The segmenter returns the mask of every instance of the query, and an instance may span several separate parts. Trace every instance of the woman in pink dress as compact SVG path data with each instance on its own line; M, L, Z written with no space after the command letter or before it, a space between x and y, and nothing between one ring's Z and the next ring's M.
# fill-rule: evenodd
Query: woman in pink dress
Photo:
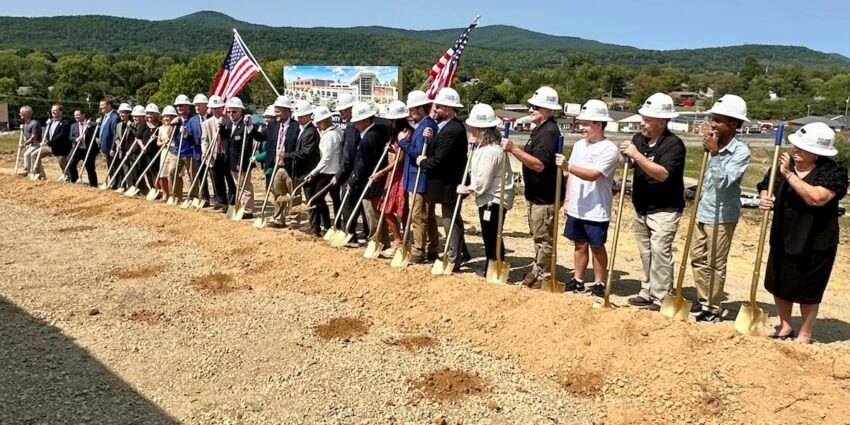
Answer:
M404 221L408 212L407 196L403 184L403 166L397 166L393 174L393 164L404 164L404 153L399 147L399 140L412 134L412 128L407 120L409 112L404 102L398 101L392 101L384 117L390 121L390 132L392 139L392 144L390 148L390 159L386 167L377 172L374 178L379 178L383 176L388 176L385 181L385 186L379 202L380 211L384 211L384 218L392 234L393 240L389 248L383 251L380 255L386 258L392 258L395 254L396 250L401 248L401 233L400 222Z

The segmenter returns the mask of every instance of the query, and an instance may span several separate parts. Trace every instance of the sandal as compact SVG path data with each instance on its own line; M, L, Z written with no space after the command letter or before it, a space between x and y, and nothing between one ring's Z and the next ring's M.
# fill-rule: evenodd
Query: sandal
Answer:
M777 333L770 335L769 338L772 339L785 340L794 339L797 337L796 333L793 329L791 332L785 335L780 335Z

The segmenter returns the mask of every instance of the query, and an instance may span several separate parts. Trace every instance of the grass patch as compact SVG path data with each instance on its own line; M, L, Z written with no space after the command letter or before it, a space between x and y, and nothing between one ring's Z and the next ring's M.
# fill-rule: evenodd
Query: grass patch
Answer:
M20 135L20 131L16 131L0 136L0 153L9 153L14 155L17 150L17 145L19 141Z

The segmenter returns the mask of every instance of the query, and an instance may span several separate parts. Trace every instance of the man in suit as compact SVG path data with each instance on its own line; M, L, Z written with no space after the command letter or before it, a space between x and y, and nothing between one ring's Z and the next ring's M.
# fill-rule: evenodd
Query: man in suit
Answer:
M191 176L194 180L197 174L205 172L201 160L202 148L201 144L203 136L203 128L202 123L209 118L209 99L203 94L198 94L192 99L196 114L188 119L186 126L193 138L193 155L191 165ZM206 180L200 181L201 174L194 187L190 188L189 198L198 198L198 193L207 205L210 199L208 186Z
M70 138L73 146L75 144L78 146L70 160L69 178L71 182L76 182L79 178L78 166L79 162L85 160L84 166L86 170L90 186L97 187L98 183L95 161L97 153L97 149L94 145L94 124L88 120L83 110L78 108L74 110L74 116L75 122L71 125L70 132ZM94 149L89 155L89 149Z
M313 106L307 100L301 100L296 103L294 114L299 126L299 135L294 149L286 152L283 158L293 161L293 167L292 184L298 185L317 165L321 157L319 149L319 136L318 131L312 121ZM314 209L309 212L309 220L312 233L318 237L321 233L318 213ZM304 184L305 195L309 200L317 191L315 181L311 181Z
M461 201L456 188L463 182L468 150L468 142L464 125L456 118L457 110L462 107L459 95L454 89L446 87L439 91L434 102L439 131L429 149L429 156L418 156L417 163L427 177L427 194L432 203L440 205L444 229L448 236L456 203ZM446 241L448 245L448 260L454 264L453 272L459 271L462 263L470 259L465 242L463 221L459 211L451 233L451 239Z
M370 105L364 102L356 102L352 108L352 115L351 122L359 133L360 139L355 157L353 170L346 185L351 192L351 196L356 200L363 196L362 206L365 211L369 227L373 232L366 238L371 239L374 234L376 240L383 240L385 233L382 224L378 222L379 218L379 201L384 185L385 176L373 177L374 170L385 167L387 162L383 154L388 142L389 130L387 126L374 124L374 112ZM370 179L372 182L367 189L366 185Z
M292 161L285 159L285 154L297 144L300 128L297 121L292 118L292 102L287 96L279 96L273 104L276 119L269 124L266 129L266 136L267 144L264 162L264 168L274 168L277 161L278 170L271 178L271 189L275 211L272 218L268 223L269 227L279 228L284 226L285 217L281 217L287 213L283 209L288 205L290 193L293 189L292 174ZM296 194L291 194L295 197L300 201ZM296 205L295 198L291 204Z
M33 168L40 179L46 178L41 159L46 155L52 155L57 159L59 166L63 171L68 162L71 147L70 136L70 120L63 116L63 107L59 104L54 104L51 109L51 119L46 128L46 139L41 144L41 153L40 158L36 150L32 159Z
M353 171L355 158L360 140L360 134L351 122L352 112L352 108L355 102L354 97L348 93L344 93L339 95L337 106L337 111L343 121L341 128L343 128L343 142L338 171L331 182L334 185L345 185ZM357 194L351 193L341 207L339 211L334 211L334 215L341 214L339 226L344 226L353 211L358 198ZM364 236L369 234L368 222L365 213L363 209L358 209L360 217L357 217L362 220L363 232ZM356 230L357 220L354 220L349 229L345 229L349 233L354 234Z
M223 151L222 144L222 137L220 133L220 123L225 124L230 123L230 119L224 112L224 104L220 96L214 95L208 99L208 106L211 116L203 121L201 131L201 142L202 158L205 162L209 158L210 168L210 174L213 184L215 202L213 206L214 211L226 212L230 199L235 199L236 185L230 173L226 155Z
M117 188L124 176L124 172L120 165L124 158L130 154L130 150L134 145L135 125L131 121L133 109L126 103L122 103L119 107L119 119L115 126L115 136L113 141L111 154L115 159L114 167L111 171L111 175L107 176L108 183L114 191Z
M241 196L241 205L244 206L245 212L242 219L253 219L254 188L251 179L252 160L255 142L261 140L263 136L253 125L250 115L243 115L244 106L241 100L237 96L227 100L227 112L231 121L227 123L221 122L219 133L222 139L223 150L227 155L231 176L234 180L238 191L243 183L242 194L236 193L236 196Z
M106 98L100 101L100 109L103 114L101 122L100 131L98 135L100 142L100 150L104 155L107 170L113 158L113 145L115 137L115 128L119 119L119 115L113 108L112 99Z

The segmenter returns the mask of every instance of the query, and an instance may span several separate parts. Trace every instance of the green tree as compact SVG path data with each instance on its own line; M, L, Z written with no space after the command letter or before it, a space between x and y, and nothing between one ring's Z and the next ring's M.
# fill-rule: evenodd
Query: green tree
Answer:
M765 75L765 70L764 66L760 63L752 56L745 57L745 59L738 73L739 77L745 84L749 84L752 80L758 77L761 77Z

